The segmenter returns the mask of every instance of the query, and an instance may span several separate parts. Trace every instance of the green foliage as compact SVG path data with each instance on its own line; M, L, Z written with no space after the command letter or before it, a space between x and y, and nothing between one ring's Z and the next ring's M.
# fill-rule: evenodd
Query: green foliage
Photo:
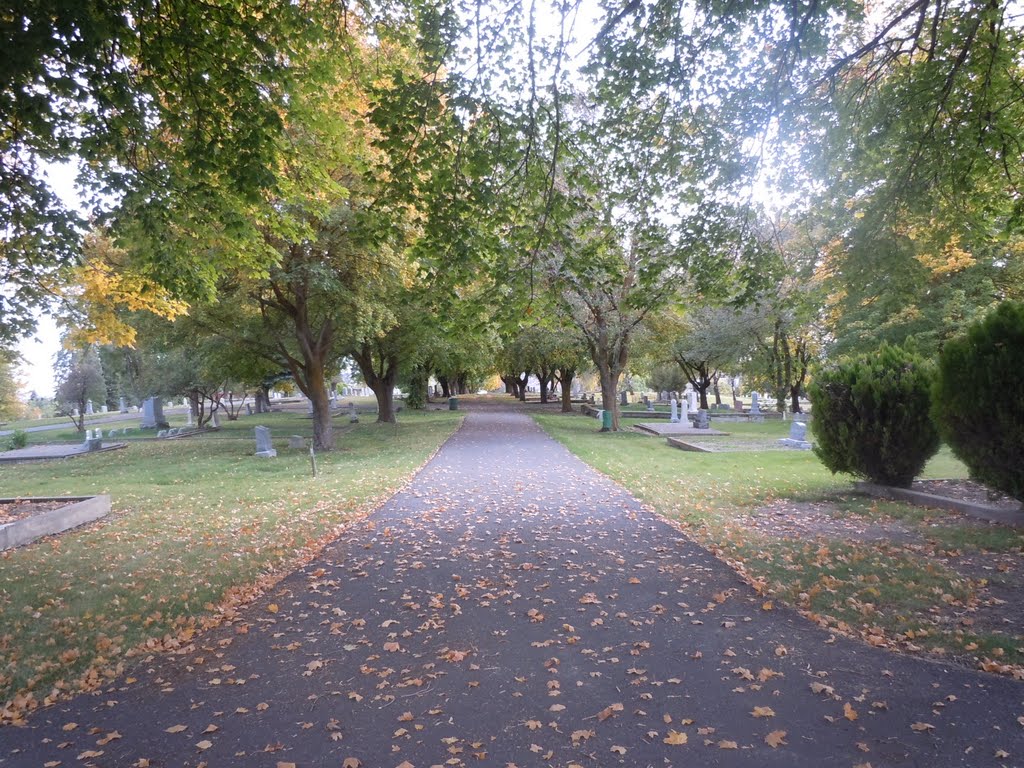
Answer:
M13 431L13 433L9 436L8 447L11 450L23 448L27 446L28 442L28 434L23 430L18 429Z
M1024 303L1004 302L986 317L970 327L966 334L947 343L940 356L933 400L933 414L943 438L969 469L973 478L1024 501Z
M884 343L875 354L837 361L819 370L809 389L814 417L811 426L816 439L815 452L833 473L846 472L881 484L908 487L940 445L938 433L929 416L930 390L934 380L933 368L913 353Z

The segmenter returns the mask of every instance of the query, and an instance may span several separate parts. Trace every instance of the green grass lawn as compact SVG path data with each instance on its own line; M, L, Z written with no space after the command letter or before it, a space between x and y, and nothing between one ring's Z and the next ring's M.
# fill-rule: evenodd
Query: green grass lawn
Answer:
M287 435L311 435L311 422L300 414L267 414L225 424L221 432L191 439L134 441L126 449L55 462L0 465L0 487L10 496L111 494L113 511L105 520L0 554L0 702L18 699L0 721L46 697L54 689L74 689L110 673L129 650L150 639L150 648L170 644L213 613L214 606L231 595L242 596L308 557L343 525L396 491L457 427L462 415L446 411L402 413L399 425L378 425L365 418L358 426L339 421L338 451L318 455L319 477L312 478L308 451L287 448ZM258 423L272 428L277 459L255 458L252 428Z
M912 650L916 647L938 653L993 655L1005 661L1024 663L1024 639L1010 634L982 634L933 619L937 610L953 605L967 606L975 595L975 584L929 555L947 547L970 552L1024 552L1024 536L1004 528L950 527L931 524L939 513L899 502L886 502L852 494L849 476L833 476L811 451L757 451L701 454L670 449L664 439L627 430L617 433L599 433L595 420L574 415L534 414L536 421L551 435L586 462L615 480L660 513L681 523L696 540L739 568L756 587L805 611L813 620L875 643ZM750 525L750 516L758 507L775 502L799 516L799 503L828 501L836 520L897 522L929 541L916 549L883 542L832 539L823 547L818 539L796 540L770 535ZM789 422L712 424L734 436L761 440L788 435ZM923 478L965 478L968 471L945 447L926 465Z

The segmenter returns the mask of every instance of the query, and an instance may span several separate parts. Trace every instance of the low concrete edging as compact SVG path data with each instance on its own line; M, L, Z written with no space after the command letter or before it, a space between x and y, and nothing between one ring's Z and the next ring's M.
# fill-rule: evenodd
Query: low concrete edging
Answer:
M879 485L864 481L854 481L855 489L869 495L887 499L905 501L913 504L950 510L990 522L1019 527L1024 526L1024 506L1015 511L999 508L983 504L944 497L915 490Z
M693 452L712 453L712 451L694 444L672 437L668 437L666 440L668 445L685 451Z
M71 502L62 507L37 514L0 526L0 551L28 543L39 537L61 532L98 519L107 515L111 508L111 497L106 494L93 496L71 497L24 497L0 499L0 503L12 503L18 501L66 501Z

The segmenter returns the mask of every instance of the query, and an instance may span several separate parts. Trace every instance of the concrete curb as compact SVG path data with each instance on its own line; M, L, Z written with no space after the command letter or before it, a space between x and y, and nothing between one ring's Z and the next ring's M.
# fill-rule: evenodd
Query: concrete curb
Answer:
M111 510L111 497L105 493L100 495L80 497L36 497L2 498L0 503L11 503L17 501L69 501L67 505L0 526L0 551L28 543L39 537L64 531L106 516Z
M886 499L904 501L918 505L946 509L987 521L1011 526L1024 527L1024 505L1016 511L1003 509L987 505L964 501L913 490L879 485L864 481L854 481L854 488L862 493Z
M673 437L668 437L666 440L668 445L682 450L691 452L712 453L713 451L698 446Z

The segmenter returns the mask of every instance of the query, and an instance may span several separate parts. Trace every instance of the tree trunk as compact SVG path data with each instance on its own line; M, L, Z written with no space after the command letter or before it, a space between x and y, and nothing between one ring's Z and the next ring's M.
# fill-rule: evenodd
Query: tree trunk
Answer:
M573 412L571 398L571 385L575 375L574 370L562 370L560 373L561 397L561 412L565 413L569 413Z
M611 431L619 431L619 402L616 396L619 377L619 373L611 368L608 364L599 365L599 375L601 386L602 408L612 412L612 422Z
M550 381L548 371L542 367L538 372L538 377L540 388L540 398L542 404L547 404L548 400L548 389Z
M500 378L504 385L506 394L516 395L516 390L514 382L512 378L506 375L502 375Z
M393 400L393 390L398 371L398 360L392 356L380 356L380 368L375 367L373 349L365 342L353 356L368 386L373 390L378 406L378 412L377 423L396 423L396 417Z
M525 402L527 390L527 385L530 373L529 370L517 378L519 392L518 393L520 401Z
M442 388L442 397L445 399L451 398L451 394L449 386L449 380L447 376L438 376L438 381Z
M720 378L720 374L713 377L713 391L715 398L716 405L718 406L722 405L719 383Z
M695 389L697 389L699 397L699 408L701 409L708 410L707 391L711 382L703 381L701 385L695 385Z
M310 362L306 363L307 377L304 392L311 401L313 409L313 442L315 450L329 451L334 449L335 445L329 395L324 376L324 364L320 361L314 361L313 370L310 370Z

